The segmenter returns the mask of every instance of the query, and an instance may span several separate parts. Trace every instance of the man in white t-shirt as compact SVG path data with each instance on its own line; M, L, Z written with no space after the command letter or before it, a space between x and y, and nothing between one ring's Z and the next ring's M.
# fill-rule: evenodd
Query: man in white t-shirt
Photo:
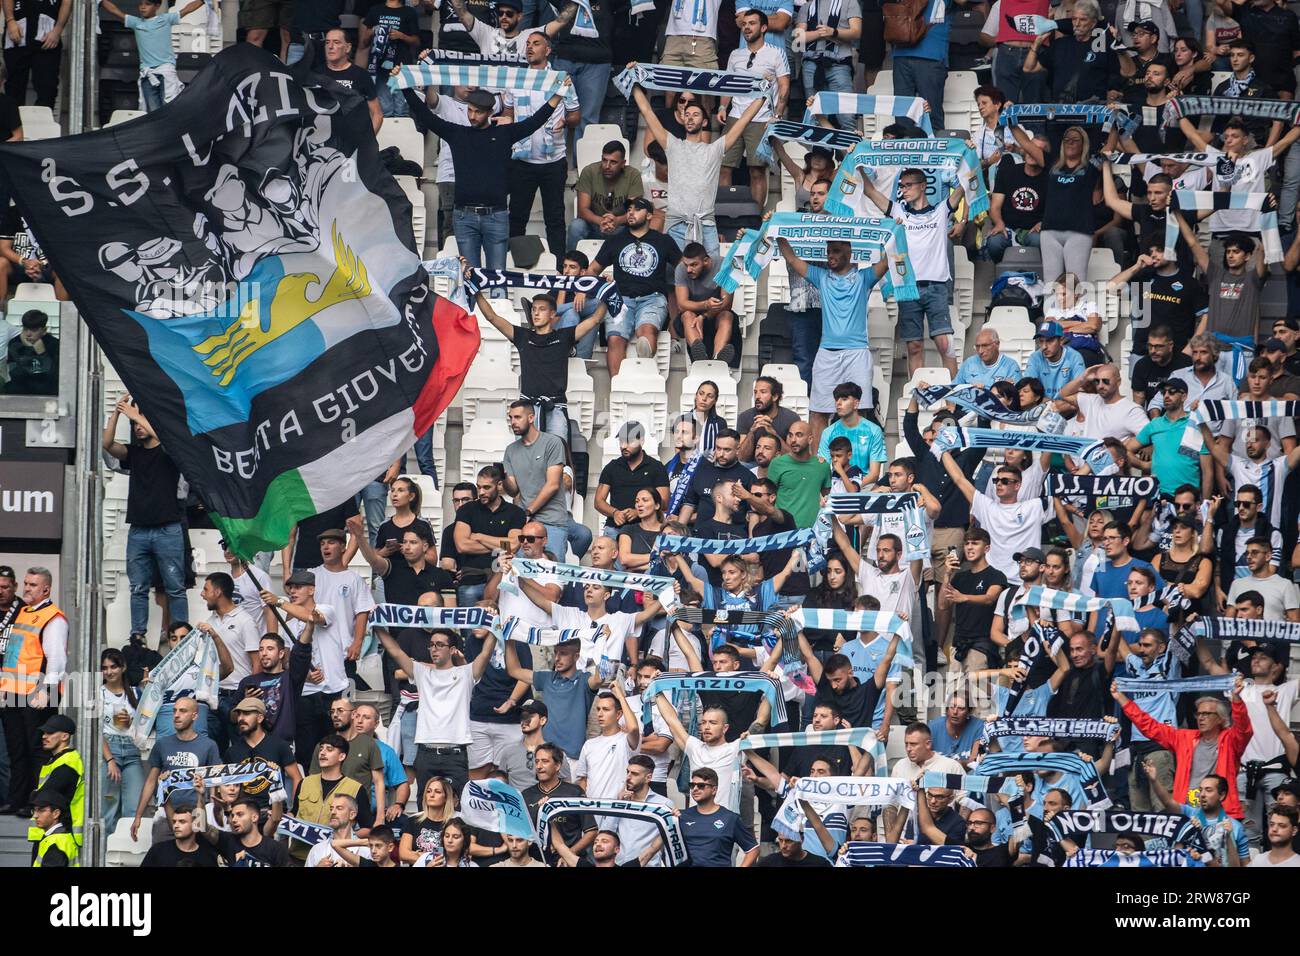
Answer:
M1054 512L1039 499L1018 501L1022 477L1020 469L1008 464L999 465L994 474L995 500L976 490L949 451L945 450L942 456L944 466L954 483L970 503L972 516L991 536L992 544L987 557L989 563L1006 575L1009 582L1020 582L1019 565L1014 555L1041 547L1042 524L1052 518Z
M638 858L660 838L659 828L656 824L638 819L607 817L605 821L607 827L618 834L621 845L617 861L620 865ZM644 754L636 754L630 758L627 766L623 790L616 796L620 799L656 805L675 809L675 805L669 798L652 789L653 761ZM652 867L664 866L664 852L658 852L642 865Z
M320 842L311 848L306 858L305 867L310 868L321 866L346 866L346 863L333 847L333 841L353 840L358 810L356 799L345 794L335 794L330 797L328 815L328 821L333 830L332 838ZM350 851L357 856L366 859L371 859L369 847L359 847Z
M235 590L233 599L236 605L250 617L260 633L275 633L278 629L274 616L263 604L259 595L259 580L269 580L269 574L260 571L256 581L249 572L249 565L228 549L225 538L219 540L219 545L223 550L223 559L229 567L229 572L234 582Z
M876 565L861 559L851 547L843 552L850 564L857 558L856 577L858 595L873 595L880 603L880 610L886 614L893 613L908 621L917 620L918 588L922 573L922 562L918 559L902 565L903 547L901 539L893 533L880 534L876 543Z
M328 529L317 536L323 563L312 570L316 580L315 592L318 602L337 605L342 618L341 626L350 632L351 638L344 659L354 661L359 658L365 635L369 612L375 608L375 602L370 587L358 573L343 563L348 534L340 529Z
M757 159L757 150L768 122L784 114L789 91L789 66L784 47L766 43L767 14L752 8L738 16L744 43L731 53L726 66L726 72L761 77L776 88L775 109L766 103L752 118L743 136L743 151L748 161L751 196L761 210L766 204L769 168ZM745 125L741 118L744 112L758 96L723 96L717 116L727 132L735 125ZM732 186L732 173L739 166L742 152L742 142L738 140L727 148L724 155L719 184L723 186Z
M211 615L207 621L197 625L197 629L224 643L233 664L233 669L219 683L219 706L216 712L209 712L209 733L223 752L230 742L230 711L238 701L238 686L243 678L260 670L259 650L261 634L249 614L234 603L234 581L226 572L214 572L206 577L201 595Z
M1298 830L1298 816L1296 808L1276 805L1270 809L1267 824L1267 839L1268 851L1253 858L1249 866L1254 867L1300 867L1300 856L1294 851L1293 846Z
M303 767L309 767L316 743L334 730L329 711L331 703L347 688L348 680L345 669L345 651L350 641L350 628L336 605L315 601L315 574L301 569L293 573L286 582L287 599L263 590L260 595L267 606L277 605L286 618L291 638L297 641L309 621L315 626L311 640L312 664L300 697L295 706L295 754Z
M1119 394L1120 374L1116 365L1100 364L1087 368L1084 373L1063 386L1056 401L1056 410L1063 413L1075 408L1079 413L1067 433L1100 440L1109 437L1124 441L1137 435L1148 422L1148 417L1141 407ZM1095 395L1082 390L1086 382L1096 387Z
M623 791L628 761L635 754L640 742L639 718L632 709L625 695L621 680L614 680L609 691L601 690L594 703L595 717L599 733L584 743L574 770L576 782L589 798L615 798ZM597 823L601 828L606 825L598 819Z
M693 773L705 767L712 769L718 776L717 798L719 803L733 812L739 812L741 776L739 772L740 756L740 740L727 742L728 716L721 708L711 708L704 710L699 719L699 737L690 736L666 693L656 696L655 702L678 747L685 752Z
M418 793L423 794L428 780L436 775L451 778L454 793L459 794L469 780L468 747L472 740L470 721L470 702L472 690L490 663L497 639L490 631L483 637L481 651L472 662L456 664L456 660L465 661L460 651L461 640L455 632L439 629L430 632L430 664L413 661L386 629L377 629L376 633L396 666L405 672L416 685L420 696L415 739L417 750L415 765Z
M670 754L672 743L671 733L657 708L651 712L652 721L643 731L638 753L651 761L652 767L648 785L655 794L666 796L669 772L672 761ZM648 654L638 663L635 673L635 684L636 694L627 699L640 727L643 708L641 695L652 680L665 670L662 658ZM682 666L672 669L685 670L689 667L683 661Z
M718 66L718 13L721 0L691 0L691 2L674 2L670 4L668 18L665 28L665 40L660 64L716 70ZM670 91L667 95L669 109L674 105L677 94Z
M907 727L904 737L905 756L896 762L890 773L891 778L902 779L916 783L925 772L931 771L949 774L965 774L964 768L956 759L934 752L931 731L924 722L915 722ZM889 842L897 842L909 813L908 809L888 807L884 812Z

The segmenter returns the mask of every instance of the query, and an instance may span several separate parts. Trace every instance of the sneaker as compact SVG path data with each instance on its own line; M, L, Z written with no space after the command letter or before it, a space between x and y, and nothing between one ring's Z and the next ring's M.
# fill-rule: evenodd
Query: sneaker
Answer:
M716 360L730 366L735 356L735 351L734 346L729 343L721 348L717 353Z
M645 336L637 336L634 343L635 352L639 358L649 358L654 356L655 352L654 346L650 342Z
M708 359L707 350L702 340L698 340L688 343L687 351L692 362L702 361Z

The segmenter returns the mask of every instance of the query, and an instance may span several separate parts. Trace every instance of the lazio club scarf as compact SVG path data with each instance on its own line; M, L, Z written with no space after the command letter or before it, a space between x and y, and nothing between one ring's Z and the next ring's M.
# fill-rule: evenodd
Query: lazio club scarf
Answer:
M604 303L610 316L616 316L622 311L623 303L615 283L597 276L582 275L570 276L551 273L509 270L489 270L474 268L464 278L465 289L471 297L488 288L517 288L528 290L550 292L561 291L575 293L585 293Z
M653 64L639 63L629 69L625 69L613 77L614 84L630 103L634 86L661 91L692 91L707 95L748 97L762 94L768 101L769 107L775 104L775 86L768 80L751 74Z
M1045 825L1056 842L1067 838L1081 844L1088 834L1100 832L1137 835L1147 838L1164 838L1170 845L1180 843L1199 849L1205 849L1201 828L1184 814L1145 812L1067 810L1057 814Z
M743 692L762 693L768 701L771 711L770 723L775 726L785 723L787 718L784 698L779 681L766 673L747 671L725 673L705 671L687 674L677 673L661 674L653 679L642 694L644 724L651 724L654 707L654 698L660 693L667 691L700 692Z
M1063 867L1087 868L1136 867L1200 867L1206 865L1193 858L1187 850L1153 850L1136 853L1122 853L1112 850L1097 850L1081 849L1063 863Z
M1176 97L1166 103L1164 125L1168 127L1176 127L1182 118L1205 115L1230 116L1234 115L1256 119L1281 121L1286 127L1300 124L1300 102L1242 97L1243 98L1187 95Z
M1278 400L1256 401L1201 400L1196 409L1191 412L1189 423L1191 427L1186 429L1179 449L1181 453L1193 458L1199 455L1202 439L1199 429L1200 424L1228 421L1252 421L1293 418L1300 414L1300 401L1282 401Z
M991 390L972 383L952 385L940 385L914 388L913 393L922 407L930 408L942 401L947 401L964 410L975 413L979 417L1002 423L1024 425L1035 424L1050 407L1045 403L1026 411L1015 411L1008 408Z
M911 782L899 778L842 776L816 777L800 777L790 792L790 798L823 804L849 807L869 806L912 805Z
M1112 742L1120 736L1120 724L1113 720L1078 718L1060 718L1029 716L1008 716L986 722L984 726L984 740L1006 736L1039 736L1069 739L1091 739Z
M192 670L197 667L197 681L193 696L211 709L217 709L220 679L219 660L213 639L203 632L192 631L151 670L150 679L141 693L131 731L132 736L138 747L146 748L165 694Z
M1036 432L946 426L938 432L932 446L932 452L937 458L945 451L952 451L961 448L1014 448L1064 454L1083 461L1097 474L1106 474L1114 471L1116 467L1113 459L1102 441L1089 438Z
M332 828L326 825L313 823L286 814L283 815L277 828L277 835L298 841L309 846L314 846L319 843L331 840L333 832Z
M1269 263L1280 262L1284 255L1278 227L1277 210L1267 211L1263 207L1271 194L1263 192L1208 191L1177 190L1173 194L1174 208L1185 211L1220 211L1230 209L1248 209L1261 211L1259 221L1265 261ZM1167 217L1164 255L1173 259L1179 235L1179 225L1173 215ZM1244 103L1251 101L1243 99L1232 102Z
M506 836L514 836L536 841L537 837L525 800L519 790L503 781L494 778L479 781L469 780L461 792L460 815L467 825L477 827Z
M540 70L516 66L495 66L421 62L402 66L398 75L388 77L389 88L395 91L410 88L441 87L461 85L477 87L492 91L531 91L543 93L548 97L560 93L569 74L561 71Z
M777 239L784 238L790 243L796 256L806 261L825 261L825 242L841 241L850 243L852 261L860 267L874 265L883 260L892 264L880 281L882 295L902 301L916 300L919 296L914 273L907 263L906 229L891 218L839 217L814 213L776 212L755 231L748 231L734 244L713 279L724 291L734 292L738 287L737 270L756 280L779 254Z
M813 124L817 118L835 115L888 116L905 116L921 127L928 136L934 136L934 131L925 99L919 97L842 93L824 91L814 94L803 118L803 124Z
M939 867L974 867L976 862L965 854L963 847L955 845L893 844L858 841L850 841L844 845L843 851L836 863L836 867L916 866Z
M827 211L840 215L871 216L878 214L861 188L860 170L888 167L943 170L950 175L937 177L933 193L927 190L927 200L933 205L946 199L946 190L940 188L950 182L963 190L972 217L988 211L989 199L983 180L979 160L973 148L963 139L953 138L862 141L845 157L833 181L826 204Z
M535 578L548 575L560 581L584 584L591 583L600 584L615 590L622 589L651 593L669 614L678 606L675 588L676 580L670 577L605 569L516 557L511 564L514 572L518 577Z
M665 857L669 866L681 866L687 861L687 851L673 808L655 803L599 798L548 797L539 805L537 821L537 839L542 850L546 851L550 846L551 821L558 816L581 813L635 820L655 824L665 845L661 855Z
M1099 475L1078 475L1055 472L1049 472L1045 477L1042 496L1047 499L1086 499L1088 511L1133 507L1140 501L1153 501L1159 493L1159 481L1152 476Z

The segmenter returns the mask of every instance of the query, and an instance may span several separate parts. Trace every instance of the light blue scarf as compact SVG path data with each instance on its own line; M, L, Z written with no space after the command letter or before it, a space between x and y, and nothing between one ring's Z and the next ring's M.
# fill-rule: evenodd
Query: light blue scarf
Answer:
M1104 474L1115 470L1115 463L1103 442L1095 439L1046 433L1038 431L1018 431L946 426L938 432L932 446L932 452L938 457L945 451L968 448L1010 448L1064 454L1085 462L1095 474Z
M1176 679L1150 680L1131 678L1115 678L1116 689L1125 694L1143 692L1181 694L1186 693L1222 693L1227 696L1234 689L1237 675L1235 673L1222 675L1206 675Z
M843 93L823 91L813 95L811 104L807 107L802 123L811 124L819 117L838 115L907 117L917 124L929 136L934 136L934 131L925 100L920 97Z
M213 639L204 632L193 630L185 637L151 670L149 683L145 684L136 708L131 734L138 747L145 749L166 693L193 668L197 668L198 674L194 697L214 710L218 707L220 676L220 662Z
M775 726L785 723L787 719L784 699L779 681L766 673L748 671L723 673L706 671L687 674L677 673L664 673L654 678L642 693L643 711L643 723L648 724L652 721L654 698L660 693L667 691L735 693L740 692L762 693L768 701L771 711L770 723Z
M395 91L411 88L470 86L493 91L533 91L552 96L562 91L569 74L559 71L522 67L420 62L401 66L399 74L388 77L388 87Z

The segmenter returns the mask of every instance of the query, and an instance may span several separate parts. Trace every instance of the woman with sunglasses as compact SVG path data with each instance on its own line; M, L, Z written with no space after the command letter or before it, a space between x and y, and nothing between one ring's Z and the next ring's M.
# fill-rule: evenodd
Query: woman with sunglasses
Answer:
M1171 520L1171 541L1167 550L1157 554L1152 563L1155 570L1166 582L1177 587L1183 598L1191 603L1188 608L1174 607L1168 608L1170 626L1181 626L1190 615L1213 613L1207 599L1213 580L1213 560L1200 551L1201 522L1198 516L1196 501L1175 503L1176 513Z
M103 761L100 777L102 814L105 833L112 834L124 808L132 809L138 805L144 782L144 771L140 753L130 733L138 701L137 691L124 680L126 661L121 651L110 647L101 653L101 675L103 681L100 694L103 715L101 726L101 750Z

